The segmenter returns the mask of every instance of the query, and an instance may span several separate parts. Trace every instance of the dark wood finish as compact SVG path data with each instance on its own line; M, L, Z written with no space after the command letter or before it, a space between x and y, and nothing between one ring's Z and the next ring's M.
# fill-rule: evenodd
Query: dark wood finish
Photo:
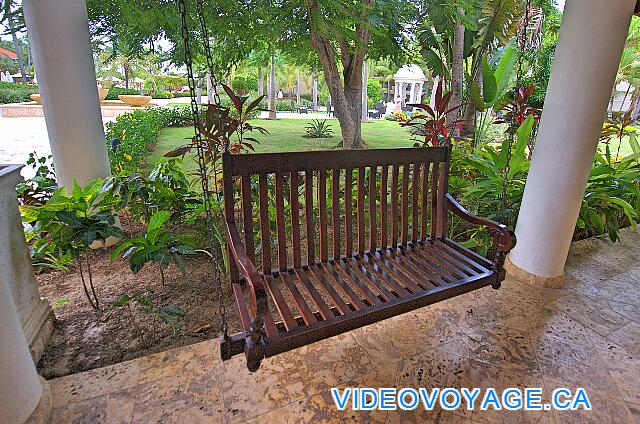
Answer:
M222 340L221 357L228 359L237 354L245 353L253 370L263 358L283 352L489 285L498 288L505 275L503 267L505 254L515 246L514 234L502 224L470 215L447 191L450 153L447 148L413 148L409 149L234 155L225 154L223 158L227 239L236 277L232 276L232 290L243 331ZM491 261L446 238L448 210L473 224L486 226L496 246L496 255ZM256 269L251 178L258 175L258 199L262 253L262 274ZM305 264L301 257L300 208L298 188L300 172L304 172L304 208L307 252ZM284 199L286 178L289 178L290 231L286 230L287 219ZM353 169L357 170L356 223L353 222ZM236 210L233 203L235 180L240 184L241 206ZM278 262L277 269L272 269L271 244L277 242ZM331 236L328 231L327 194L331 196ZM235 223L235 211L242 215L243 238ZM269 198L275 199L275 211L269 209ZM275 218L275 241L269 227ZM328 194L326 183L328 174L332 181ZM332 254L329 258L329 236L332 241ZM357 231L357 245L354 252L354 235ZM375 185L380 171L380 186ZM292 264L287 255L293 252ZM268 184L273 175L273 188ZM320 254L317 262L316 245ZM314 175L317 179L314 193ZM344 190L339 189L344 180Z

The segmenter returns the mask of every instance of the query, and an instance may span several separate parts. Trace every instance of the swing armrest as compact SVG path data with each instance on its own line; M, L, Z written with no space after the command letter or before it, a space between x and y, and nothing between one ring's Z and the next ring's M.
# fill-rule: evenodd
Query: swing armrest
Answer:
M251 260L246 253L241 241L241 238L235 223L226 222L226 226L229 246L232 256L250 288L249 290L251 311L255 318L259 318L269 313L268 308L267 295L263 281L257 270Z
M445 196L447 208L466 221L473 224L485 226L492 237L493 242L496 248L496 254L494 260L494 265L497 270L502 270L504 265L506 254L512 250L516 243L516 238L514 233L505 225L489 219L478 217L472 214L456 201L450 193L446 193Z

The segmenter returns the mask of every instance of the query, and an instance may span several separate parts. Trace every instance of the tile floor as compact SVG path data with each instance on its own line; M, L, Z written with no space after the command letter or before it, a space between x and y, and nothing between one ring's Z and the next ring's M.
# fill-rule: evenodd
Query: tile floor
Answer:
M621 244L613 244L601 237L574 243L568 263L564 287L560 289L539 289L507 279L499 291L487 288L266 360L258 373L247 372L242 356L224 363L220 361L216 341L209 341L50 381L54 399L53 423L302 423L329 422L384 423L430 422L447 423L640 423L640 233L625 231ZM555 387L585 387L593 406L592 412L457 411L369 412L339 412L334 406L328 389L333 386L352 387L543 387L548 395Z

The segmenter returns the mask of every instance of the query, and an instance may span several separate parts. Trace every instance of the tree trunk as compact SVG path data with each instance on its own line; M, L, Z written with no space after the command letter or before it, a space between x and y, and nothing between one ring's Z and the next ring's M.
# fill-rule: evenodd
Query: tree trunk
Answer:
M14 33L14 27L12 17L8 21L10 30L12 34L12 38L14 46L16 52L18 65L21 73L21 83L24 84L26 83L26 75L23 58L22 57L22 53L21 46L17 37L16 31Z
M318 83L316 74L314 73L312 87L312 110L317 112L318 108Z
M476 132L476 117L477 117L475 105L472 103L467 103L464 110L465 110L463 126L463 132L464 136L469 138L473 138ZM475 82L478 86L481 94L483 89L483 74L481 66L476 73ZM469 97L467 97L467 101L471 102L470 101Z
M269 119L277 119L276 104L276 96L275 89L276 91L275 71L275 59L274 55L271 55L270 72L269 83L268 87L269 105Z
M464 76L464 70L463 66L464 60L464 40L465 28L461 21L456 21L454 25L454 33L452 51L451 74L451 90L452 94L451 98L450 107L454 107L462 105L463 86ZM448 118L451 120L455 120L459 116L458 113L451 113ZM457 10L460 15L464 14L463 8L458 7ZM455 129L453 133L457 133Z
M313 17L321 15L317 0L309 2L308 16L310 17L310 41L322 65L325 79L335 110L335 115L340 123L343 147L353 149L365 147L361 135L363 62L367 52L370 34L365 23L366 19L362 16L362 22L356 25L355 33L359 40L360 48L355 50L342 38L337 35L335 41L329 38L327 32L319 29ZM341 77L339 72L334 47L336 43L338 47L343 71ZM366 4L371 4L374 0L360 0Z
M368 119L368 72L368 63L364 62L363 70L362 93L362 121L367 123Z
M264 93L264 76L262 67L260 67L258 73L259 73L258 86L258 96L262 96Z
M296 102L298 106L300 106L301 100L301 76L299 72L298 71L296 86Z
M123 65L124 72L125 84L125 88L128 89L129 89L129 68L126 64L124 67Z

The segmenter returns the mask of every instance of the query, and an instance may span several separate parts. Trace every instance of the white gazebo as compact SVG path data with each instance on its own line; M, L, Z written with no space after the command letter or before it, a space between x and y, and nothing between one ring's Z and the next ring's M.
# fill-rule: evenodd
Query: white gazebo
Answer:
M396 73L393 78L395 82L395 89L394 102L400 97L402 101L402 105L406 103L406 90L405 85L410 85L409 103L419 103L422 98L422 92L423 86L427 79L421 68L415 64L410 64L406 65L403 65Z

